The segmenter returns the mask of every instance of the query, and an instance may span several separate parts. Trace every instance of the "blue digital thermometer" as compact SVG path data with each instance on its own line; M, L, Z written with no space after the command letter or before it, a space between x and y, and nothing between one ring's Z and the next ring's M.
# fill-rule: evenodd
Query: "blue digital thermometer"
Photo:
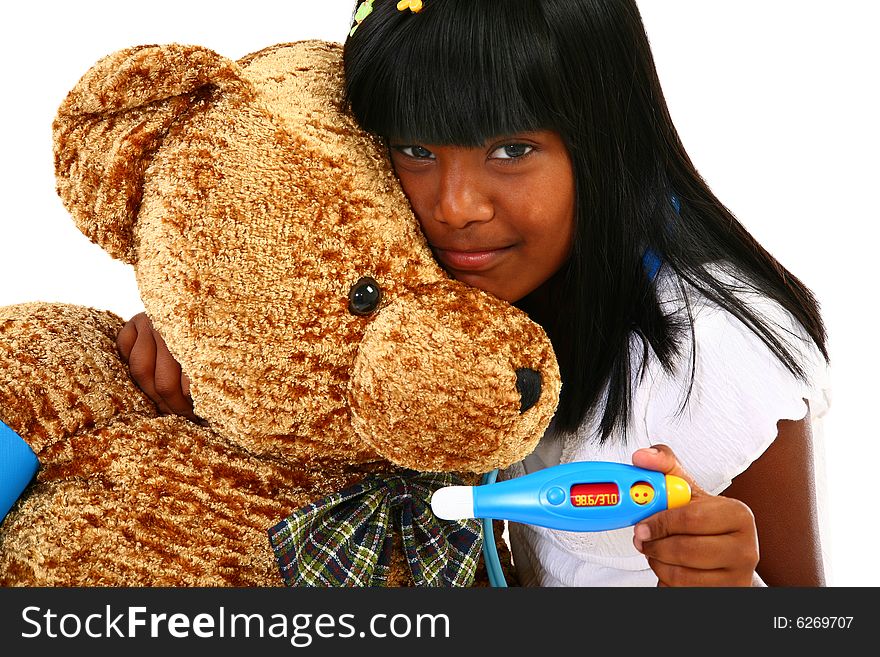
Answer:
M521 477L480 486L451 486L438 489L432 496L431 507L436 517L447 520L474 518L505 520L555 529L582 532L610 530L633 525L656 512L685 505L691 498L690 485L682 478L625 464L598 461L567 463L537 471Z

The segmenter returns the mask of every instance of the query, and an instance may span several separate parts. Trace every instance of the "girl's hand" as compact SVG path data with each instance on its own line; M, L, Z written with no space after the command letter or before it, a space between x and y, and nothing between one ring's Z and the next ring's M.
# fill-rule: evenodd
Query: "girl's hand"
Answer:
M199 421L193 410L193 404L190 394L190 382L170 353L163 338L154 330L148 317L143 313L139 313L130 319L119 332L116 343L123 360L127 363L133 380L156 405L161 413L181 415L193 421Z
M634 546L647 557L650 566L659 579L658 586L750 586L761 583L755 571L759 558L758 538L754 515L747 505L736 499L712 495L701 489L681 467L671 449L665 445L656 445L652 448L635 451L632 461L636 466L682 477L690 484L692 492L691 501L685 506L656 513L637 524L634 529Z

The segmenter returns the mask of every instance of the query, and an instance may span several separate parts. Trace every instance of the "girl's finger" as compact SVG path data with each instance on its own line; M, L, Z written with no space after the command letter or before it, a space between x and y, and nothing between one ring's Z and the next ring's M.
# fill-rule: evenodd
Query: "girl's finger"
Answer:
M155 390L156 345L151 331L139 331L135 342L131 350L129 358L129 371L133 380L154 403L162 413L170 412L159 393Z
M182 370L160 337L156 337L155 341L156 347L155 388L165 404L176 415L188 415L192 409L191 405L184 395L181 384Z
M653 559L649 559L649 564L658 578L658 587L712 587L751 586L753 573L745 571L734 571L726 569L702 570L664 563Z
M669 565L680 566L700 570L733 569L737 570L752 569L758 564L757 548L748 541L741 540L737 535L723 534L725 535L697 536L677 535L658 540L642 542L635 546L649 559Z
M137 340L138 332L137 325L133 319L125 323L123 327L117 335L116 342L117 348L124 361L127 363L129 361L131 352Z
M757 536L754 516L748 506L736 499L709 495L693 500L684 506L659 512L650 516L637 524L634 530L636 536L640 541L656 540L675 535L715 535L739 533L743 536L743 540L753 540L757 543Z
M692 498L708 495L682 467L670 447L664 444L656 444L651 447L640 449L633 453L632 462L635 466L680 477L690 485Z

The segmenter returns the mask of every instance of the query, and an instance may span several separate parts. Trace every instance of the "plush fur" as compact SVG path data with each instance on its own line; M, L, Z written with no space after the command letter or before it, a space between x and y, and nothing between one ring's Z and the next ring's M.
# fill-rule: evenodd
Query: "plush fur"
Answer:
M387 161L381 140L361 131L342 106L341 47L336 44L315 41L273 46L235 62L202 47L174 45L130 48L110 55L89 70L64 101L53 126L58 192L83 234L134 267L145 310L192 381L192 400L201 424L160 414L131 380L114 344L123 321L111 313L77 306L39 303L0 308L0 418L26 440L41 460L39 474L0 527L0 584L11 585L273 586L283 584L265 531L297 508L361 480L366 474L403 468L476 474L512 463L532 451L556 409L560 382L552 348L543 330L509 304L452 280L437 266ZM349 292L362 277L373 278L383 291L375 313L361 316L349 311ZM543 394L534 406L521 414L516 372L520 367L540 371ZM410 583L405 561L398 553L390 584Z

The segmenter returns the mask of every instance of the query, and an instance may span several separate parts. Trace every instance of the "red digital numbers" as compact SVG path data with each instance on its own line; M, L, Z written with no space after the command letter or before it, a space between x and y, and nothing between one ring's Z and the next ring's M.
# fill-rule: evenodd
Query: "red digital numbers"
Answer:
M614 506L620 502L619 490L616 484L608 482L602 483L586 483L573 485L570 490L570 497L572 505L576 507Z

